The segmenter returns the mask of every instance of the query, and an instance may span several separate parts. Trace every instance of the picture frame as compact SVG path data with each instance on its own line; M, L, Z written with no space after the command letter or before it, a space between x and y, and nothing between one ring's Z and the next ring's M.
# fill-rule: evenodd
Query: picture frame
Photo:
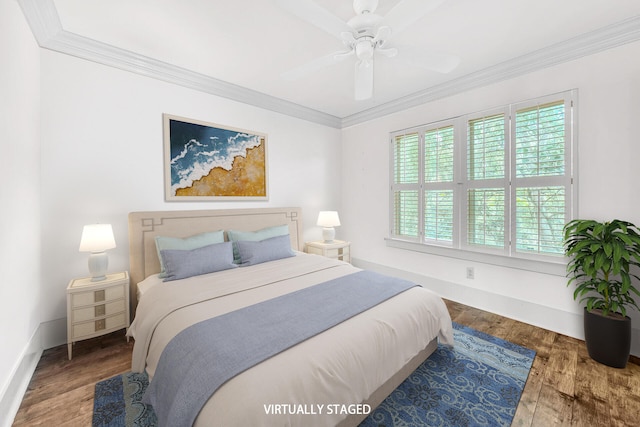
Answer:
M268 200L267 134L241 129L164 113L163 118L165 189L165 200L170 201L227 201L250 200Z

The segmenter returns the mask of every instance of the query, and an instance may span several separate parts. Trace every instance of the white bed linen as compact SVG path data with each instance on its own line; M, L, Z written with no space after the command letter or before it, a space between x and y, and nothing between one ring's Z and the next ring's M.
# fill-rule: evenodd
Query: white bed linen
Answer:
M329 413L332 408L343 409L332 405L357 404L364 400L437 336L444 345L453 345L451 319L441 298L421 287L411 289L271 358L235 377L222 386L207 403L196 420L195 426L269 425L334 426L346 417L346 413ZM145 285L135 318L128 332L135 340L132 368L136 372L146 369L152 379L163 349L176 334L193 323L360 270L349 264L314 255L300 254L294 257L248 267L244 267L172 282L163 282L153 275ZM271 414L277 408L286 413Z
M147 278L141 282L137 284L137 301L140 301L145 292L152 287L159 284L163 283L163 279L159 277L161 275L158 273L153 275L152 275Z

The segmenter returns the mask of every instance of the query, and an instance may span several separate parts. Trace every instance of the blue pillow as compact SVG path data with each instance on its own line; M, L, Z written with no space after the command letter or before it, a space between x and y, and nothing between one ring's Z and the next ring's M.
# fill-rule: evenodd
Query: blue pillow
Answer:
M261 241L269 238L278 236L289 235L289 225L282 225L278 226L274 226L255 231L245 231L227 230L228 240L234 242L234 263L241 263L237 247L236 242L241 241Z
M240 266L248 266L284 258L292 257L296 255L292 250L289 235L283 235L270 238L260 241L240 241L236 242L240 259Z
M175 250L189 250L213 244L225 242L223 229L218 231L204 233L185 238L166 237L156 236L155 240L158 256L160 263L161 269L159 277L166 277L165 269L165 264L161 252L168 249Z
M233 262L233 254L231 242L223 242L189 250L166 249L161 251L166 267L166 276L163 281L171 281L233 268L238 267Z

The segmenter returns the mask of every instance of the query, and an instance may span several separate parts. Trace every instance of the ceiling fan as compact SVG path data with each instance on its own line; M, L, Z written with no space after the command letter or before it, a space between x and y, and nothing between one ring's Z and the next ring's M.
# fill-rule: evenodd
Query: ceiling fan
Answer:
M354 0L353 5L356 16L345 22L311 0L276 0L277 4L282 8L338 38L342 41L346 49L318 58L282 74L283 78L293 80L351 57L355 57L355 100L366 100L373 96L374 59L377 54L392 58L398 55L398 59L410 64L442 73L447 73L455 69L460 62L459 58L453 55L424 51L414 46L387 47L387 43L393 35L397 35L432 10L441 4L446 0L401 0L383 17L375 13L379 0Z

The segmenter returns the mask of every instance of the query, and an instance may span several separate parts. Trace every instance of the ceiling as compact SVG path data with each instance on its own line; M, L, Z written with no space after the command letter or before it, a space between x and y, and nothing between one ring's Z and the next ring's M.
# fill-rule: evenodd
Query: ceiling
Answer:
M344 49L339 39L279 7L276 0L18 0L41 46L162 79L339 128L412 105L572 59L640 39L640 0L448 0L391 39L388 45L409 46L456 55L460 58L460 65L449 74L442 74L381 56L375 57L374 97L364 101L354 101L354 59L350 58L292 81L281 78L283 73L314 59ZM318 5L345 21L355 15L351 0L314 0ZM376 13L383 16L401 0L380 0Z

